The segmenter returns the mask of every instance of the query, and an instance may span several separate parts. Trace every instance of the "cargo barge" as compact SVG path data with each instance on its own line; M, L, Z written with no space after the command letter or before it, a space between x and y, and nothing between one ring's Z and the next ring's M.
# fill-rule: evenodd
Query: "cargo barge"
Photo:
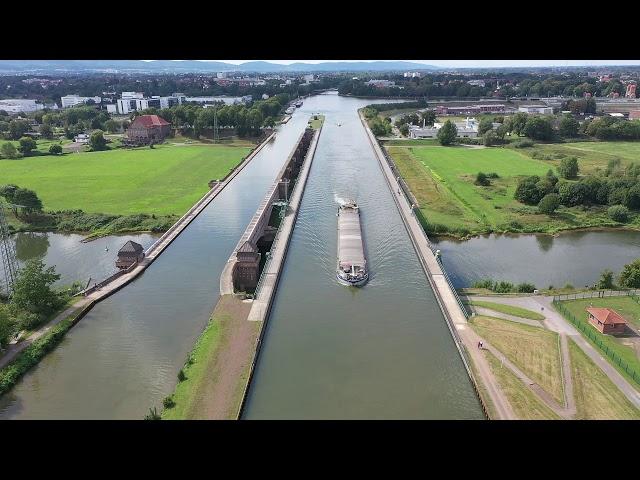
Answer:
M360 222L360 214L358 205L354 202L347 202L338 208L338 243L337 272L336 277L341 284L349 286L362 286L367 282L369 277L364 252L364 247Z

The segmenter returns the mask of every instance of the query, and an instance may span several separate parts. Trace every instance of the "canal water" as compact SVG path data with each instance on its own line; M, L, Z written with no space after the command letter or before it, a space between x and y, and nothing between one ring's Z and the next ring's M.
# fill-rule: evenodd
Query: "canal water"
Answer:
M144 273L130 285L97 305L82 321L67 334L62 343L23 378L14 389L0 398L0 418L41 419L141 419L153 405L160 410L162 398L171 393L175 385L178 372L206 323L219 295L219 279L224 265L245 228L308 121L308 115L296 112L290 121L278 131L276 139L268 144L229 184ZM103 263L105 246L95 242L96 252L91 244L82 244L80 259L71 254L48 260L57 263L58 269L73 271L76 265L87 264L87 269L80 268L70 278L85 277L101 270L93 267ZM119 248L121 239L116 239L114 248ZM52 242L51 234L49 250L58 241Z
M557 236L543 235L492 235L477 237L464 241L432 239L432 243L441 250L443 262L456 288L470 287L474 281L487 278L515 283L524 282L534 283L538 288L561 287L568 283L576 287L592 285L598 281L601 272L605 269L611 269L617 275L625 265L640 257L640 232L615 230L617 231L579 231L563 233Z
M56 266L56 272L62 276L55 286L65 286L77 281L86 284L91 278L91 283L104 279L117 271L115 261L118 251L127 240L132 240L142 245L146 250L160 235L148 233L102 237L90 242L82 243L84 236L76 234L29 232L16 233L11 238L15 247L19 268L29 259L40 259L48 266ZM4 271L0 269L0 283L4 283Z
M482 419L480 407L444 319L404 227L356 110L372 101L322 95L305 100L302 113L321 112L326 118L307 185L246 404L244 419ZM336 281L337 210L340 199L353 199L360 205L363 234L370 270L370 281L360 289L343 287Z

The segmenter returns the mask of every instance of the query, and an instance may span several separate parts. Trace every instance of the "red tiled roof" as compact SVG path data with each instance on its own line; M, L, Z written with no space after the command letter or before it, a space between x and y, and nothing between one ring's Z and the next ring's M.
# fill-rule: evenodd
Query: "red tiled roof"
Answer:
M170 123L165 120L157 115L142 115L135 118L131 125L136 127L141 126L148 128L159 126L170 125Z
M601 308L591 307L586 309L587 311L603 324L608 324L613 325L622 323L625 324L627 323L625 319L621 316L614 310L607 308Z

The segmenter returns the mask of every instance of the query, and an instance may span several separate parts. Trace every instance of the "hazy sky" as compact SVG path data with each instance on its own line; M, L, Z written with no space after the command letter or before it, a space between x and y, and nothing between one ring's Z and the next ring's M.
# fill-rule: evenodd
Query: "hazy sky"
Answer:
M537 66L566 66L599 65L640 65L640 60L406 60L408 61L446 67L492 67ZM298 62L313 63L343 61L350 61L348 60L265 60L272 63L289 64ZM238 64L243 63L250 60L220 60L227 63Z

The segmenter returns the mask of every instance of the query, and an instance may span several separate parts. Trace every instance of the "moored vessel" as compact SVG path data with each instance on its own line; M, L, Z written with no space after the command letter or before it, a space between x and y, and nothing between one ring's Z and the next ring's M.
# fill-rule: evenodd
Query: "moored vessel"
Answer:
M338 221L337 270L336 277L341 284L351 286L362 286L367 282L369 276L364 251L364 247L360 222L360 213L358 205L352 200L341 205L338 209Z

